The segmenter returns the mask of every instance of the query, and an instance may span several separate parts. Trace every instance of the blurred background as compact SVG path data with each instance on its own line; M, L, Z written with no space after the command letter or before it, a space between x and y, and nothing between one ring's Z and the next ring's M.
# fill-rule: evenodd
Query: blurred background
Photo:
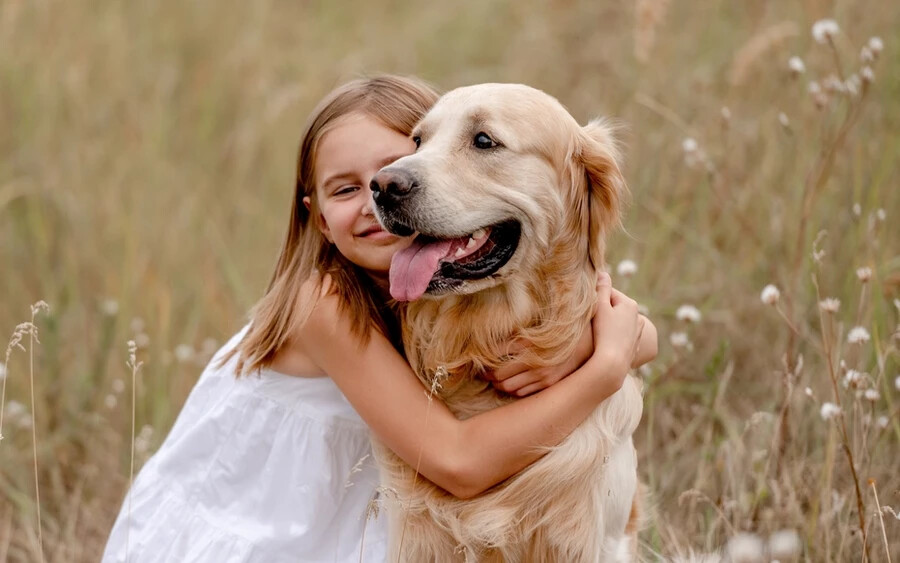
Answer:
M350 78L381 72L419 75L444 90L479 82L523 82L555 95L582 124L594 116L610 116L622 123L626 174L633 196L622 231L607 246L613 282L643 304L660 332L660 357L642 373L645 381L645 416L636 436L641 474L651 498L640 551L649 562L724 549L784 561L885 560L900 553L900 498L900 369L898 360L900 300L900 3L841 0L755 1L464 0L450 4L399 1L3 0L0 14L0 331L13 335L19 323L35 320L39 345L24 325L0 362L3 413L0 449L0 561L97 561L128 484L132 440L138 468L162 441L207 360L243 323L268 282L289 217L297 146L305 118L321 96ZM132 370L127 365L129 339L135 341L138 361L132 434ZM42 299L50 312L31 308Z

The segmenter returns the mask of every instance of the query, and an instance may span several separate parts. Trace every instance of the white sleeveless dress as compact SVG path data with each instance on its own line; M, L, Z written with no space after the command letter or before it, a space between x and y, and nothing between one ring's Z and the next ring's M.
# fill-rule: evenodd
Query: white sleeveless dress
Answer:
M239 341L240 332L219 352L201 376L163 444L141 470L124 501L103 555L103 563L126 562L126 542L129 563L255 563L384 562L386 557L386 518L371 515L369 508L375 501L378 476L371 450L369 430L330 378L300 378L265 370L258 376L234 378L234 359L220 369L214 366L220 356Z

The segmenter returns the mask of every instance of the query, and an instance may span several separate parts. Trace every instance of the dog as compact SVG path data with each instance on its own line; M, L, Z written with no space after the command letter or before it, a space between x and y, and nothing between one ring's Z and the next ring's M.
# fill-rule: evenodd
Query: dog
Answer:
M604 267L605 236L620 223L620 205L627 192L611 127L601 120L582 127L551 95L523 85L483 84L456 89L443 95L412 132L418 150L379 171L371 185L376 216L386 230L401 236L417 235L410 247L395 254L390 269L391 295L399 301L410 301L403 317L403 340L408 359L420 380L462 420L516 399L493 388L483 374L515 358L534 365L554 365L571 356L578 338L594 312L597 273ZM391 560L412 562L485 561L597 562L635 558L638 483L633 435L642 414L641 382L629 374L620 390L601 404L590 417L557 446L521 472L474 498L460 500L415 474L415 470L382 446L376 446L385 488L397 502L388 503ZM509 357L507 344L516 338L529 344L516 358Z

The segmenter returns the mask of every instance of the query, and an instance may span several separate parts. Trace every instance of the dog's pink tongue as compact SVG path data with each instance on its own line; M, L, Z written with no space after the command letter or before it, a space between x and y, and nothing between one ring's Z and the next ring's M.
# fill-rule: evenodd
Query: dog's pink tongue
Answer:
M422 244L415 239L409 247L394 254L392 258L389 275L391 296L398 301L412 301L421 297L425 292L431 279L438 268L439 261L448 254L452 241L448 240Z

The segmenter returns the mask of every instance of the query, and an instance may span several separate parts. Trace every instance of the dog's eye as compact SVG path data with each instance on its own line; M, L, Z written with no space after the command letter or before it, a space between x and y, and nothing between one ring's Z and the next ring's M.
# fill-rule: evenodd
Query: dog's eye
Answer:
M413 136L412 139L415 144L416 148L419 148L421 144L421 137L417 136Z
M498 143L493 140L490 136L483 132L479 132L479 133L475 135L473 142L474 146L479 149L489 149L498 146Z

